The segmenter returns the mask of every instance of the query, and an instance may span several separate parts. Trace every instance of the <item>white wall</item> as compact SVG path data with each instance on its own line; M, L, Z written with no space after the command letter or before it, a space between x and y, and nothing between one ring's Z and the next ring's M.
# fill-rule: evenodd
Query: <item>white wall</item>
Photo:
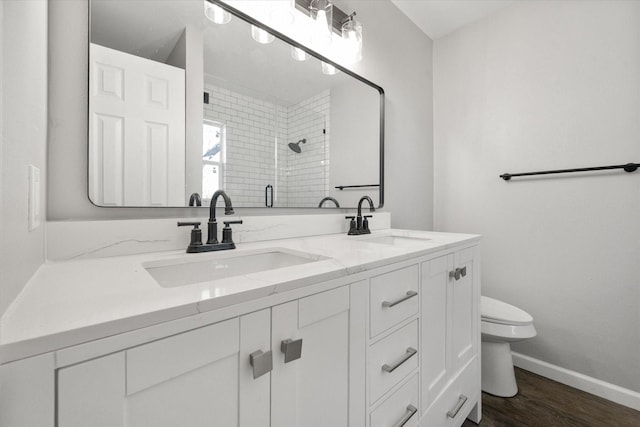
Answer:
M3 118L3 85L4 87L3 74L4 65L3 60L3 35L4 31L0 29L0 242L3 242L3 230L4 226L3 215L4 208L3 171L3 149L4 141ZM2 306L2 292L1 288L4 281L4 276L3 269L0 267L0 306ZM4 28L3 11L3 2L0 1L0 22ZM0 250L0 266L4 266L3 255L3 251ZM0 316L4 310L0 308Z
M22 289L28 279L44 261L44 225L29 233L27 220L28 190L27 165L31 164L41 169L42 191L40 201L41 208L45 207L45 193L47 118L47 3L43 0L2 2L1 48L2 64L1 116L2 130L2 165L0 229L2 233L0 241L0 314L2 314Z
M513 346L517 352L635 391L640 391L640 332L640 270L636 267L640 258L640 172L629 174L621 172L555 176L539 179L515 179L507 183L497 177L502 173L640 162L640 1L565 1L561 2L522 2L434 42L434 120L435 176L434 223L437 230L479 233L483 235L483 294L505 300L532 313L539 336Z
M365 30L364 57L362 62L353 67L355 71L383 87L387 96L386 145L386 197L385 210L393 212L393 227L430 229L432 224L432 127L431 40L425 35L389 1L346 0L335 2L345 10L356 10ZM50 3L50 106L51 126L49 142L49 207L48 216L49 220L181 217L193 214L193 210L162 208L99 208L91 205L86 195L87 109L87 2L75 0L58 0ZM274 213L272 209L254 209L249 214ZM389 31L394 28L402 28L401 32ZM286 214L301 212L287 209Z
M431 230L433 222L433 129L432 56L433 42L389 1L354 0L334 1L345 12L357 11L358 20L363 23L363 61L353 67L354 71L383 87L386 98L385 145L385 210L392 212L392 227Z

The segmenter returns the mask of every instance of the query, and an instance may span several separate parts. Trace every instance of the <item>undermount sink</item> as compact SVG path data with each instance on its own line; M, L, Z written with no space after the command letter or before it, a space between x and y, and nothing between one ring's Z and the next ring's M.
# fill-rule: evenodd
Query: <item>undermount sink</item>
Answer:
M385 235L362 240L368 243L374 243L406 247L412 247L419 246L424 244L424 242L431 240L427 238L395 235Z
M193 259L194 255L166 261L155 261L143 263L143 266L161 287L176 287L254 273L271 270L319 261L326 258L302 252L271 248L257 252L242 253L208 254L204 260L200 256L198 260Z

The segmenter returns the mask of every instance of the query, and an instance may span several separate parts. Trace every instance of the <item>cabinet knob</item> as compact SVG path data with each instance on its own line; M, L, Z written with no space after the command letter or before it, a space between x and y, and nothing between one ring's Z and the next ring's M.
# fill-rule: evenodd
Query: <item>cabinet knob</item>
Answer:
M253 378L256 379L265 374L271 371L273 367L272 351L263 352L261 349L250 354L250 364L253 368Z
M301 358L302 344L303 339L294 340L290 339L286 339L281 341L281 350L283 354L284 352L285 358L284 363L288 363L297 359Z
M455 278L455 280L459 280L461 277L465 277L467 273L467 269L466 266L461 268L457 268L454 270L449 272L449 278Z

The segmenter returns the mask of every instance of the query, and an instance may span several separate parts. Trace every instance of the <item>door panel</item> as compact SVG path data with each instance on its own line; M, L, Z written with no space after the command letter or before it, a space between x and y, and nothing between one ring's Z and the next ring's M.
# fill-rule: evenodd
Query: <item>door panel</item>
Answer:
M185 72L181 69L97 45L91 43L90 50L90 104L89 185L90 197L97 204L107 206L166 206L185 205Z

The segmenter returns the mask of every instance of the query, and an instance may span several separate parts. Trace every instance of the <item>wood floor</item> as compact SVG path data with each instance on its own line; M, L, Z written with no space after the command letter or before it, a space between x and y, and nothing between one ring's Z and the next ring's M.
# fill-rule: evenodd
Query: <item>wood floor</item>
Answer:
M516 377L519 388L519 394L512 398L500 398L484 393L482 394L483 416L480 427L592 427L640 427L640 412L556 382L529 372L516 368ZM474 427L477 425L466 419L462 427Z

